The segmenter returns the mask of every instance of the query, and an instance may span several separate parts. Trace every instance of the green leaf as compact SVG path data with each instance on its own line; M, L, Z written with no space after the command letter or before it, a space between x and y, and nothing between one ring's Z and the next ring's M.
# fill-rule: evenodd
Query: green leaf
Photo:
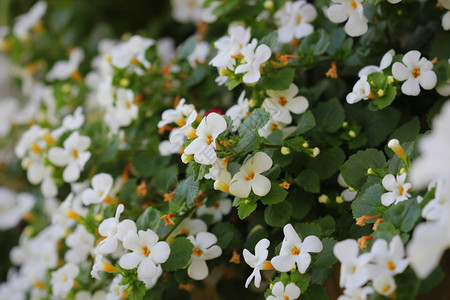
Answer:
M329 268L327 269L316 269L314 270L312 275L311 282L314 284L322 285L330 278L333 273L333 269Z
M182 81L184 87L187 88L193 87L203 81L203 79L207 76L208 72L208 68L209 67L200 65L196 67L190 75Z
M264 44L268 46L273 50L278 40L278 33L275 31L272 32L265 36L261 39L260 44Z
M325 236L329 236L336 231L336 226L334 218L329 215L326 216L318 219L316 221L319 225L321 227L322 235Z
M375 149L367 149L363 151L362 150L353 155L342 165L341 170L344 181L351 187L355 189L360 190L366 181L368 175L367 172L369 168L375 169L379 169L384 167L386 163L384 153Z
M320 225L316 223L298 223L295 225L295 229L302 239L302 240L305 238L310 235L321 236L322 232Z
M266 205L271 205L276 204L281 202L285 199L288 194L288 193L284 188L280 187L277 183L271 182L271 189L268 194L261 198L262 203Z
M318 56L325 53L330 43L330 37L324 30L320 29L313 33L303 38L299 47L299 52L313 55Z
M352 202L351 206L354 219L355 219L364 215L369 216L373 216L381 214L385 211L386 207L382 205L381 200L381 195L386 192L384 188L380 184L376 184L366 189L362 195L357 195L356 199Z
M290 282L291 282L297 285L300 289L303 294L307 289L311 280L311 275L307 274L309 273L302 274L298 272L292 272L290 276Z
M415 275L412 269L408 269L402 273L395 276L395 280L397 285L395 300L406 300L415 299L419 289L420 285L420 281Z
M148 207L140 216L137 220L136 223L138 231L139 230L143 230L150 229L156 232L159 227L162 220L161 219L161 215L160 211L152 207Z
M239 128L238 130L240 139L236 147L232 148L231 150L234 154L238 154L244 152L250 152L259 149L260 142L262 138L258 135L258 130L266 125L270 118L270 114L262 108L254 110L250 116L246 118Z
M196 36L191 36L183 43L179 56L180 59L186 59L194 50L197 44L197 40L198 40Z
M126 203L133 203L137 201L136 184L136 179L132 178L134 179L130 179L125 182L121 191L119 194L120 200Z
M337 261L337 259L334 255L333 252L333 248L337 241L332 238L326 238L322 240L323 248L323 250L315 256L315 259L311 267L314 269L323 269L332 268Z
M337 131L342 125L345 119L344 109L337 98L333 98L327 101L319 103L313 111L315 119L317 124L316 129L332 133Z
M297 127L294 133L295 135L299 135L307 132L316 126L316 122L313 113L309 110L307 111L301 115L300 119L298 120Z
M306 169L299 173L299 174L295 179L294 181L297 185L305 190L305 191L313 193L319 193L320 191L320 178L316 171L312 169Z
M264 88L268 90L287 90L293 81L295 74L295 69L291 68L284 68L279 71L275 71L274 73L267 74L267 75L263 77L263 79L262 83Z
M333 147L333 148L321 150L320 154L318 156L307 161L306 166L311 169L314 169L318 174L321 180L327 179L336 173L344 162L346 157L344 152L341 148L337 147Z
M443 271L441 266L438 266L426 279L422 280L420 284L419 293L426 293L430 291L434 288L441 283L445 276L445 274Z
M204 178L204 175L208 174L211 167L211 165L206 165L200 164L194 161L192 164L193 175L194 181L198 181Z
M198 195L199 191L199 182L193 182L193 176L189 176L188 178L184 180L179 183L175 192L174 197L169 203L169 208L171 212L177 213L181 211L184 207L192 204Z
M162 169L169 163L170 157L168 156L160 156L150 151L145 151L137 154L134 160L133 164L133 168L142 176L152 176L157 173L160 169Z
M384 95L382 97L378 97L370 101L380 109L382 109L388 107L393 102L396 97L397 93L397 88L394 86L387 86L385 90L382 91L384 91Z
M299 220L305 217L311 211L314 201L312 194L309 194L301 191L297 189L293 189L293 190L289 192L287 199L292 205L293 209L292 213L292 217Z
M162 264L162 268L167 271L174 271L178 269L184 268L188 264L192 254L194 246L187 238L183 237L177 237L174 241L170 246L170 254L166 262Z
M220 247L220 248L225 249L232 240L235 234L237 235L238 234L236 229L232 224L228 222L223 222L225 223L219 223L214 226L211 231L216 236L218 240L216 244Z
M164 191L168 191L175 182L177 180L178 172L178 166L176 165L170 165L172 166L168 167L162 169L156 174L154 184L156 187Z
M264 213L264 219L268 225L272 226L273 227L281 227L285 225L289 221L292 210L292 206L289 202L285 201L280 203L268 206L265 210Z
M398 128L392 133L389 139L394 139L394 138L398 139L401 143L412 141L416 139L420 132L420 122L418 117L414 117L409 121Z
M245 242L243 246L243 248L251 250L255 249L256 244L262 239L265 238L269 238L269 234L266 228L259 224L253 227L252 227Z
M387 209L384 216L384 220L392 223L395 227L399 228L403 232L407 233L411 231L420 217L420 208L415 198L412 199L406 200L398 203L392 206Z
M305 300L327 300L329 299L327 295L326 290L322 287L318 285L314 284L311 284L306 291L302 296L302 299Z
M246 202L244 201L239 205L238 210L238 215L241 220L247 217L256 209L257 205L257 203L255 202L244 203Z

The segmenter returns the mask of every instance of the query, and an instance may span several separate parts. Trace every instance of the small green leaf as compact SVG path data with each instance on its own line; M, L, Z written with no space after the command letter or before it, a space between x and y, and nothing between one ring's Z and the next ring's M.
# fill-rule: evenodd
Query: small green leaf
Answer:
M196 36L191 36L183 43L179 56L180 59L186 59L194 50L197 44L197 40L198 40Z
M327 101L319 103L313 111L315 119L317 124L316 129L324 131L331 133L336 132L340 128L345 119L344 109L337 98L333 98Z
M140 216L137 220L136 223L138 231L139 230L144 230L150 229L156 232L159 227L162 220L161 219L161 215L160 211L152 207L148 207Z
M325 53L330 43L330 37L324 30L320 29L302 39L301 43L299 47L299 52L313 55L318 56Z
M316 221L319 225L321 228L323 237L324 236L330 236L335 232L336 228L336 226L334 218L329 215L326 216L318 219Z
M245 201L244 201L239 205L238 210L238 215L240 219L243 219L247 217L256 209L257 205L257 203L255 202L245 203Z
M366 181L367 177L367 172L369 168L376 169L382 168L386 165L386 160L383 152L379 151L375 149L367 149L363 151L362 150L353 155L342 165L341 170L344 181L351 187L355 189L360 190Z
M314 269L323 269L332 268L337 261L337 259L334 255L333 252L333 248L337 241L332 238L326 238L322 240L323 248L323 250L315 256L315 259L312 265L313 270Z
M274 31L265 36L261 39L260 44L264 44L268 46L273 50L278 40L278 33L275 31Z
M218 240L216 244L217 245L221 248L223 249L227 247L228 245L232 240L234 236L238 234L236 229L232 224L228 222L223 222L225 223L219 223L214 226L211 231L216 236Z
M295 69L291 68L285 68L275 72L267 75L263 77L263 79L262 83L264 88L268 90L287 90L293 81L295 74Z
M261 198L262 203L266 205L270 205L279 203L283 201L285 201L284 200L288 194L288 193L284 188L280 187L277 183L271 182L271 189L268 194Z
M415 198L406 200L393 205L387 209L385 213L384 220L392 223L396 227L400 229L403 232L407 233L411 231L420 217L420 208Z
M345 160L345 153L340 147L334 147L329 149L321 149L320 154L316 157L309 160L306 165L309 169L312 169L316 171L321 179L323 180L328 178L335 174L339 169Z
M402 273L395 276L395 280L397 285L395 300L406 300L415 299L418 293L420 285L420 281L415 275L412 269L408 269Z
M372 103L378 107L379 109L383 109L389 106L395 100L397 93L397 88L394 86L387 86L385 90L382 91L384 91L384 95L382 97L378 97L372 100L371 103Z
M290 276L290 282L291 282L297 285L300 289L303 294L307 289L311 280L311 275L307 274L309 273L302 274L298 272L292 272Z
M302 299L307 300L327 300L329 299L327 295L326 290L322 287L318 285L314 284L312 284L312 286L311 284L303 295L302 294Z
M313 193L319 193L320 191L320 178L316 171L312 169L306 169L299 173L299 174L295 179L294 181L297 185L305 190L305 191Z
M250 152L255 150L259 148L260 143L262 139L258 134L258 130L266 125L270 118L269 113L262 108L254 110L250 116L246 118L239 128L238 130L240 139L236 147L230 149L232 153L237 154L245 152Z
M366 189L362 195L357 195L356 199L352 202L351 206L354 219L355 219L364 215L369 216L373 216L381 214L386 210L386 207L382 205L381 200L381 195L386 192L384 188L380 184L376 184Z
M398 128L392 133L389 139L389 140L394 138L398 139L402 143L406 142L413 141L416 139L420 132L420 122L418 117L414 117L409 121Z
M307 111L301 115L300 119L298 120L297 127L294 133L295 135L299 135L307 132L316 126L316 122L313 113L309 110Z
M184 268L188 264L192 254L194 246L187 238L183 237L177 237L171 245L170 248L170 253L169 257L166 262L162 264L162 268L167 271L174 271L178 269Z
M194 161L192 164L193 175L194 181L198 181L204 178L204 175L208 174L211 167L211 165L208 165L200 164Z
M321 236L322 233L320 225L316 223L298 223L296 224L295 225L295 229L296 231L300 236L303 239L310 235Z
M272 226L273 227L281 227L285 225L289 221L292 210L292 206L289 202L285 201L283 202L266 207L264 214L264 219L268 225Z

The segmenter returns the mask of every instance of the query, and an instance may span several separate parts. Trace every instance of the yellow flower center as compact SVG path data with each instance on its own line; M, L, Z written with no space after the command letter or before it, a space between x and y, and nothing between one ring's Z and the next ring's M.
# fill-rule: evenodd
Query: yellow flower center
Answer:
M285 97L281 96L280 98L279 96L279 100L278 102L281 106L285 106L287 103L287 99Z
M244 179L247 181L252 180L253 179L255 175L254 172L251 172L251 173L247 175Z
M292 255L299 255L301 251L302 250L298 249L295 245L291 250Z
M399 189L399 195L403 195L404 191L404 190L403 186L400 186Z
M150 251L147 246L143 246L142 248L142 252L144 256L148 257L150 253Z
M35 153L40 154L42 153L42 150L37 143L33 143L30 148L31 151Z
M190 231L184 228L180 230L180 234L184 234L188 236L189 234L190 236Z
M289 300L290 298L288 296L284 296L284 300Z
M415 68L412 72L413 77L416 78L420 76L420 68Z
M296 21L298 25L299 23L300 25L302 18L301 16L298 16Z
M213 135L208 135L206 141L206 142L209 146L213 141L214 140L212 136Z
M382 290L384 294L385 293L391 289L391 285L387 284Z
M351 7L354 11L357 7L357 6L356 2L352 0L350 4L351 4Z
M278 127L278 125L274 123L271 125L271 131L275 131Z
M200 249L196 247L195 249L194 247L193 253L195 256L200 257L203 253L204 252Z
M396 267L395 263L390 260L387 262L387 266L390 271L394 271L396 268Z
M73 150L72 155L74 159L78 159L79 155L78 151L77 150Z

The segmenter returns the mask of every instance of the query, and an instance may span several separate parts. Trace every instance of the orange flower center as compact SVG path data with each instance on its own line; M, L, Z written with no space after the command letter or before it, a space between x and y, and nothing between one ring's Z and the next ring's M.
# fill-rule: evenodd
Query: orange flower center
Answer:
M415 68L412 72L413 77L416 78L420 76L420 68Z
M291 299L287 296L284 296L284 300L289 300Z
M394 271L396 267L395 263L389 260L387 263L388 268L390 271Z
M184 228L180 231L180 234L184 234L188 236L190 233L190 231Z
M209 145L212 143L214 139L213 139L212 135L208 135L207 138L206 143Z
M302 250L298 249L295 245L291 250L292 255L299 255L301 251Z
M281 106L285 106L287 103L287 99L285 97L281 96L280 98L279 96L279 101L278 101Z
M74 159L78 159L79 155L79 154L77 150L73 150L72 155L74 158Z
M195 256L200 257L203 253L203 251L202 250L198 248L194 248L193 253Z
M387 284L382 290L384 294L385 293L391 289L391 285Z
M275 131L278 127L278 125L274 123L271 125L271 131Z
M399 195L403 195L404 191L404 190L403 186L400 186L399 189Z
M30 149L33 152L38 154L42 153L42 150L37 143L33 143Z
M356 2L352 0L351 2L351 6L354 11L357 7L357 6Z
M252 180L253 179L255 175L254 172L252 172L246 176L245 179L247 181Z
M148 257L150 253L150 251L147 246L143 246L142 248L142 252L144 256Z
M298 16L296 21L298 25L299 23L300 25L302 18L301 16Z

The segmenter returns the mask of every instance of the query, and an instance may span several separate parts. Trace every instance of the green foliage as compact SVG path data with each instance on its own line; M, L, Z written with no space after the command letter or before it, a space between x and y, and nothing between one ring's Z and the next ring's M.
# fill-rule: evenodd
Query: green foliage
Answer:
M249 152L255 150L259 147L260 142L262 138L259 135L257 131L265 125L269 120L269 113L260 107L259 109L254 110L250 116L246 118L239 128L239 133L240 139L238 143L235 147L231 149L232 152L238 154L244 152Z
M166 262L162 264L162 268L167 271L174 271L185 267L188 263L190 259L193 252L194 247L192 243L188 239L184 237L177 237L174 241L170 246L170 253L169 257Z
M270 205L265 209L264 214L264 219L268 225L275 227L282 227L289 221L292 210L292 206L289 202L285 201L277 204Z
M232 224L228 222L223 222L225 223L219 223L217 224L213 227L211 232L217 237L218 241L216 244L217 245L221 248L224 249L229 245L233 238L235 238L238 234L238 233L236 229Z
M276 204L281 202L285 199L288 194L288 193L284 188L280 187L277 183L273 182L272 181L271 189L267 195L266 195L261 198L261 202L265 205L271 205Z
M161 219L161 212L156 209L152 207L148 207L139 217L136 222L137 228L139 230L143 230L150 229L156 232L158 229L162 220Z
M309 54L314 56L318 56L324 54L327 50L330 43L330 38L328 34L323 30L318 30L302 39L302 41L299 47L299 53L304 54Z
M314 128L316 126L316 122L314 116L311 111L310 112L309 110L304 113L301 116L297 123L297 127L294 133L294 134L298 135L303 134Z
M340 147L334 147L329 149L321 149L320 154L316 157L308 161L306 165L308 168L313 169L317 172L321 180L327 179L333 175L338 171L342 164L345 160L345 153Z
M270 90L284 90L288 89L294 78L295 74L295 69L291 68L285 68L278 71L274 71L274 72L264 76L262 83L265 89Z
M367 172L369 168L375 169L379 169L385 167L386 160L383 152L379 151L375 149L368 149L363 151L359 151L355 154L349 157L349 158L341 167L342 176L347 184L351 187L355 189L360 190L363 186L366 181L368 176Z
M325 102L319 103L315 109L313 109L314 116L317 124L316 129L324 131L331 133L336 132L342 125L344 121L345 117L345 113L343 108L338 99L334 98Z
M320 191L320 178L316 171L313 170L315 169L306 169L301 172L298 175L295 179L295 183L300 187L304 189L305 191L313 193L319 193Z
M384 220L392 223L395 227L400 229L403 232L407 233L411 231L420 217L420 210L417 199L413 198L408 200L403 201L396 204L387 209L385 213Z
M363 193L358 193L357 197L351 204L353 216L355 219L364 215L369 216L373 216L381 214L386 210L386 207L382 205L381 200L381 195L386 192L384 188L379 184L375 184L366 189Z

